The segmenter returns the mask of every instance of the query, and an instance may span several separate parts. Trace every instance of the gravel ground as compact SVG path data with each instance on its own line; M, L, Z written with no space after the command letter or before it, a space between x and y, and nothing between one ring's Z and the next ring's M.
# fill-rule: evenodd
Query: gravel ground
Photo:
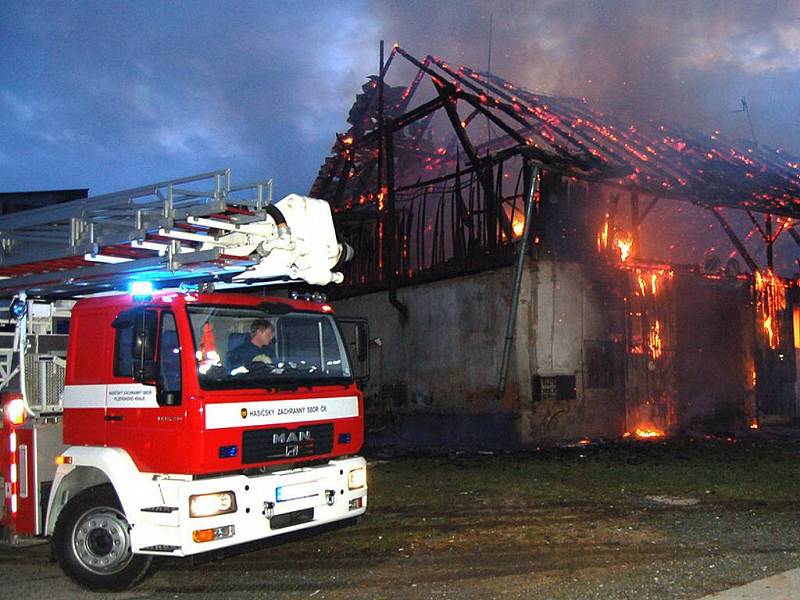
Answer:
M800 447L793 442L752 440L725 445L717 442L650 446L608 446L495 456L421 457L372 462L370 510L357 526L194 568L189 562L167 561L136 589L125 593L96 595L107 598L213 598L420 599L691 599L800 566L800 506L795 502L800 488ZM92 598L73 584L50 561L47 545L0 549L0 597Z

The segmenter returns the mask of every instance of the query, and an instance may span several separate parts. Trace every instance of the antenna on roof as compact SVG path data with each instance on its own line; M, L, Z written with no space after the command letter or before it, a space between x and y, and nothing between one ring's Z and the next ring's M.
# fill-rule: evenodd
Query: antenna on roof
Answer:
M488 39L488 49L487 70L487 74L491 75L492 44L493 24L493 14L490 14L489 26ZM487 128L487 142L492 139L492 127L488 115L486 120ZM488 154L488 148L487 151Z
M755 134L753 125L747 101L746 96L742 96L741 101L742 109L731 111L734 113L745 113L749 126L751 134L752 139L755 145L759 145Z
M493 23L493 14L490 14L489 28L488 43L488 52L487 69L487 73L491 74L492 45Z

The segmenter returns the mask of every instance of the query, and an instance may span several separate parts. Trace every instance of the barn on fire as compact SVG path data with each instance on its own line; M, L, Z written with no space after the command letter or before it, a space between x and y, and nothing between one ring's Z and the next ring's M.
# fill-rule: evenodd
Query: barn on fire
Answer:
M339 135L309 194L330 201L340 233L357 249L343 288L334 291L341 312L369 317L374 351L366 412L371 439L402 446L505 447L560 440L732 431L797 417L796 373L800 340L800 310L795 283L800 235L794 228L800 215L800 160L779 149L648 119L634 119L598 110L582 99L547 96L523 89L499 77L428 56L422 61L396 45L357 97L348 117L349 130Z

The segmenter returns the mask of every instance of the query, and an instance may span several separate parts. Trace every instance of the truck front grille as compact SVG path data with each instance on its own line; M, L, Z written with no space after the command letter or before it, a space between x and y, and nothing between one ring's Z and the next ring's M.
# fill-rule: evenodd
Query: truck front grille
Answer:
M280 459L320 455L330 453L333 447L334 431L332 423L299 427L294 429L279 428L247 430L243 432L242 445L242 464L250 464Z

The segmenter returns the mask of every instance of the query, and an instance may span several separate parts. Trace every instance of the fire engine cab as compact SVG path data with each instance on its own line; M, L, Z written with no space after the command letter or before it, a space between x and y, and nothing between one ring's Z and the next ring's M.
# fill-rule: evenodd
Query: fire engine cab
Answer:
M269 183L233 187L227 170L0 217L0 294L11 298L0 339L0 480L5 490L1 525L7 542L49 537L61 568L88 589L115 590L131 587L145 576L154 556L215 557L241 550L243 545L301 530L349 523L366 511L367 499L366 462L357 454L363 444L363 400L350 357L366 353L366 329L356 321L354 343L348 344L330 307L318 293L279 298L253 294L215 292L212 288L251 286L290 279L319 285L342 280L336 267L349 257L349 249L337 241L326 202L294 195L272 204Z

